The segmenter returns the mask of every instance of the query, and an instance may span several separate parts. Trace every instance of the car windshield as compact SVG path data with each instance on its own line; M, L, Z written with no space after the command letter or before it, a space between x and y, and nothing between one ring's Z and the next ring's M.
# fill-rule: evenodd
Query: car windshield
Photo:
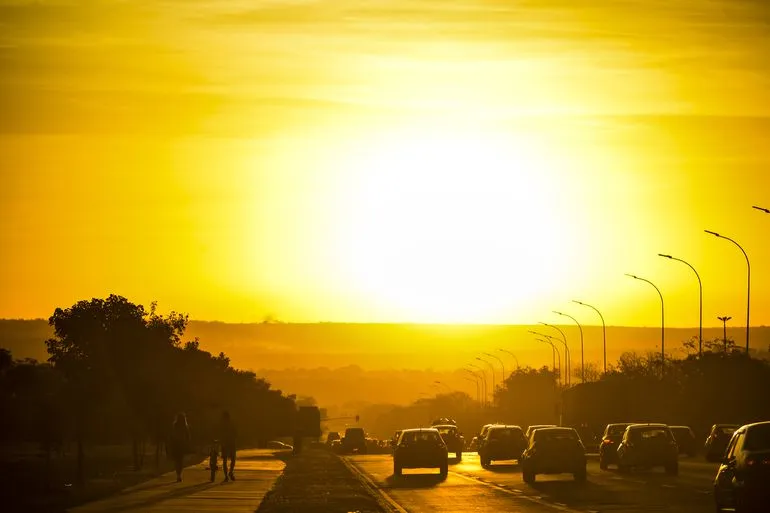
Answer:
M717 427L715 430L715 434L719 436L732 436L732 435L737 429L737 427L729 426L725 426L721 427Z
M675 437L679 438L682 437L689 437L691 436L691 432L689 428L685 427L677 427L673 428L670 428Z
M438 441L438 433L434 431L414 431L412 432L405 432L402 436L401 443L430 442L434 442Z
M441 435L452 434L452 435L456 432L456 428L453 426L442 426L444 427L439 427L437 428L438 430Z
M644 429L636 430L635 437L637 440L646 441L670 441L671 435L668 429L664 428L646 428Z
M749 451L761 451L770 450L770 424L763 424L761 425L753 427L748 430L744 446L744 450Z

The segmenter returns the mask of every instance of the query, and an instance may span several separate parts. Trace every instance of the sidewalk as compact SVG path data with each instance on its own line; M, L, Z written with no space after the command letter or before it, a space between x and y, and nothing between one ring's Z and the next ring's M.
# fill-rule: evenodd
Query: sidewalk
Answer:
M222 482L224 475L220 469L214 483L209 482L210 475L205 462L185 468L183 475L183 482L177 484L175 473L171 472L123 491L113 496L72 509L71 513L126 513L179 511L192 512L221 511L225 507L229 513L254 513L259 507L264 497L283 470L285 464L275 457L275 451L267 450L239 450L235 472L236 482Z

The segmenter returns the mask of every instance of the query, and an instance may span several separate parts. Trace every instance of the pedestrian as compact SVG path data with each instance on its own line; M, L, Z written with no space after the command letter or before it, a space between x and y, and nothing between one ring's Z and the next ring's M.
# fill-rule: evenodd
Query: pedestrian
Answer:
M223 471L225 475L224 481L235 480L234 473L234 469L236 458L236 429L228 411L224 411L221 416L220 429L220 441L222 452ZM228 459L230 460L229 473L227 467Z
M175 420L173 424L169 447L170 449L169 454L173 459L177 476L177 482L182 482L182 472L185 454L189 451L190 445L190 437L189 428L187 422L186 415L180 412L176 416Z
M219 444L218 440L214 440L210 447L209 456L210 482L214 482L217 470L218 469Z

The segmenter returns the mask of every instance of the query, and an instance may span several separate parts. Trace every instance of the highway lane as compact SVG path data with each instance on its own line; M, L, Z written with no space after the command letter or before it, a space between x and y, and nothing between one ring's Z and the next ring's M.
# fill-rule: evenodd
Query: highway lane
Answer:
M446 481L441 481L438 475L412 475L420 471L410 471L402 478L392 477L392 458L387 455L352 456L347 459L367 475L376 487L407 511L413 513L432 511L513 511L532 512L555 511L654 513L664 512L679 513L712 512L714 507L711 485L718 465L695 459L681 459L679 476L668 476L662 470L638 471L622 475L612 468L608 471L601 471L596 460L588 460L588 483L575 483L571 475L538 476L536 484L528 485L522 481L520 468L512 462L495 464L489 469L481 468L476 453L465 453L461 464L450 464L450 472Z

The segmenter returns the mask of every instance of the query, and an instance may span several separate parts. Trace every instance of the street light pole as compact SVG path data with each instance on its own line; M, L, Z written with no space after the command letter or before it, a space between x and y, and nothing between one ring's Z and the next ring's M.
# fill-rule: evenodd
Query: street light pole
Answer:
M581 354L581 382L585 383L584 353L584 340L582 327L575 317L558 311L554 311L555 314L570 318L576 323L579 329L580 334Z
M537 336L546 338L552 342L555 341L563 343L565 350L564 365L566 368L566 373L562 373L563 375L563 381L565 385L569 385L568 384L567 374L569 373L569 368L570 352L568 347L566 343L556 337L531 330L527 331L532 334Z
M741 245L734 240L730 238L708 230L703 230L707 233L729 241L736 245L741 251L746 259L747 267L747 313L746 336L746 354L749 355L749 342L750 320L750 296L751 274L751 269L749 259L746 252Z
M483 362L488 365L491 371L492 379L491 383L492 389L492 404L494 404L495 384L495 375L494 366L489 362L480 357L476 357L476 360Z
M603 334L603 372L606 373L607 371L607 363L606 340L606 326L604 318L600 311L595 307L591 305L577 300L573 300L574 303L593 309L599 316L601 320L602 324Z
M441 381L435 380L437 381L434 381L435 384L443 386L444 386L451 394L452 390L446 383L444 383Z
M500 351L512 356L515 361L517 369L520 368L519 362L518 359L515 354L507 350L498 348L500 349L497 350Z
M468 364L472 367L476 369L481 373L483 384L483 402L485 406L487 402L487 391L488 389L486 375L486 370L479 366L474 364Z
M543 342L550 345L552 349L553 365L554 373L557 373L556 369L556 365L558 361L558 368L559 370L557 375L560 385L562 381L561 378L562 373L561 356L555 344L551 341L546 339L537 338L534 340L538 341Z
M770 209L758 206L753 206L752 208L763 212L767 214L770 214Z
M550 324L543 322L539 322L539 324L555 329L560 333L562 337L562 341L564 345L566 354L566 383L568 387L571 383L571 353L568 346L566 337L564 333L558 326Z
M626 275L634 279L642 281L647 283L654 287L660 297L661 303L661 376L665 375L664 374L665 366L665 334L664 311L664 303L662 294L658 287L652 282L646 279L639 277L635 275L626 273Z
M472 380L474 381L476 388L476 397L477 402L481 403L480 385L479 381L479 377L474 372L469 369L465 368L462 369L467 372L473 377ZM471 380L471 378L464 376L465 379Z
M665 254L659 254L661 257L680 262L690 267L695 274L698 281L699 287L699 357L702 357L702 344L703 338L702 329L703 321L702 323L703 309L703 299L702 282L698 272L692 265L684 260Z
M504 364L502 360L498 357L497 356L490 353L481 353L487 356L495 359L500 363L502 371L502 377L501 381L505 382L505 377L506 377Z
M725 354L727 354L727 347L726 326L726 322L730 320L733 317L729 316L718 316L717 319L723 322L723 345Z

